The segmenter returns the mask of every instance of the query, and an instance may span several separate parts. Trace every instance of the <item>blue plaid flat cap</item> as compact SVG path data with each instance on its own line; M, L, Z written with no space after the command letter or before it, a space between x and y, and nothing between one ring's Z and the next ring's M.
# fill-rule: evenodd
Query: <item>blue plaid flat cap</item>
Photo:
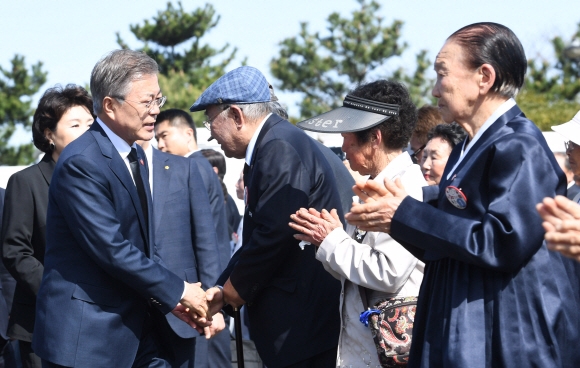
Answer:
M266 102L270 101L269 85L262 73L258 69L247 66L242 66L225 74L208 87L190 108L190 112L205 110L209 105L220 104L245 104Z

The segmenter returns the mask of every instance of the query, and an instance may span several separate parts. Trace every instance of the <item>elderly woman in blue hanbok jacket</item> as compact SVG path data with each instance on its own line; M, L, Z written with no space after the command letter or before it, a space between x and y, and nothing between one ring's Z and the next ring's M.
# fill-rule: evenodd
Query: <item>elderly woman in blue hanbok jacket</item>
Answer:
M464 27L449 37L435 60L437 79L433 92L444 120L449 123L455 121L469 133L466 140L455 147L450 156L440 184L424 190L423 203L409 196L399 183L386 181L386 190L370 182L359 185L355 192L367 203L354 206L346 217L348 222L365 230L387 232L426 263L424 278L419 297L409 367L580 367L580 308L578 283L572 261L548 250L543 240L542 221L534 207L542 198L566 193L566 180L539 130L519 109L513 98L523 83L527 66L523 48L514 33L504 26L492 23L479 23Z

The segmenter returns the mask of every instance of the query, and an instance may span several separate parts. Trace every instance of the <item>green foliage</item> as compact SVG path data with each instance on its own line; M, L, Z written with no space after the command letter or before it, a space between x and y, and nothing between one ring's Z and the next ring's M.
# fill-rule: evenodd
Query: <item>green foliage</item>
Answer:
M211 4L206 5L191 12L185 12L180 1L176 7L168 1L166 10L160 11L153 17L151 22L146 19L142 25L131 25L130 30L144 45L138 50L146 53L158 62L160 70L159 83L163 92L168 98L165 108L177 108L188 110L195 100L211 83L224 74L227 67L235 57L237 49L229 50L229 43L218 49L202 43L202 38L218 24L220 18ZM203 113L197 113L193 115L197 125L201 125L203 118ZM121 48L129 48L117 32L117 42Z
M516 98L518 105L530 120L531 120L543 131L551 131L551 126L560 124L569 121L580 109L580 103L572 100L568 100L560 98L555 99L551 98L549 94L528 90L523 90Z
M434 80L427 78L425 73L432 67L432 63L427 57L427 50L421 50L416 56L416 62L417 64L415 72L411 75L407 75L402 68L401 68L395 72L392 78L400 81L405 84L408 88L413 101L416 106L420 107L426 104L436 105L436 99L431 95L431 91L434 85Z
M527 116L543 130L550 130L550 126L560 124L569 120L580 110L580 102L579 98L580 88L580 60L572 60L566 57L564 50L567 44L561 37L556 37L552 41L556 60L552 66L548 61L532 59L528 61L528 71L524 87L517 99L518 103ZM578 30L572 39L580 37L580 24L578 24Z
M16 147L8 145L9 141L17 127L21 127L30 132L34 110L31 107L31 101L32 97L46 81L47 72L42 71L42 63L40 62L32 66L30 71L26 68L24 56L15 55L10 62L11 64L10 68L5 69L0 66L0 165L26 165L34 162L36 150L32 144L26 144Z
M371 75L378 77L374 71L392 57L401 55L407 45L400 40L403 21L395 20L389 25L384 25L381 17L376 15L381 5L375 1L357 0L361 8L352 13L352 18L343 18L336 12L329 15L327 19L328 34L324 35L309 32L307 23L301 23L300 35L280 41L279 56L272 59L270 64L272 75L280 81L278 88L282 90L300 93L303 97L299 104L300 108L300 119L311 117L341 105L344 97L348 91L360 84L369 81ZM416 101L428 102L425 98L429 94L431 82L427 80L424 73L430 64L426 57L426 52L422 51L417 57L419 65L413 76L406 76L402 68L397 70L392 77L405 83L410 87Z

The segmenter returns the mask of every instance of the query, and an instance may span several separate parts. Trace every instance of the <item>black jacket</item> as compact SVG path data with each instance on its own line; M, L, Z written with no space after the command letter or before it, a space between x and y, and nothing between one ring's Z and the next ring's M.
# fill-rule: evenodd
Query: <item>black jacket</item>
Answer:
M46 154L39 163L14 174L9 179L6 190L1 234L3 263L16 281L16 286L9 324L8 335L12 338L25 341L31 341L34 325L36 297L42 279L45 248L46 219L48 202L48 191L55 164L50 155Z
M256 142L249 171L245 174L244 181L247 189L242 248L235 254L218 282L222 284L229 278L234 287L246 302L250 323L250 334L264 363L270 368L287 366L314 356L337 346L340 326L339 317L339 304L340 282L332 277L315 258L315 247L309 244L302 250L293 236L295 232L288 225L291 215L300 208L337 209L342 217L343 213L334 175L329 164L314 142L305 133L277 115L272 115L264 124Z

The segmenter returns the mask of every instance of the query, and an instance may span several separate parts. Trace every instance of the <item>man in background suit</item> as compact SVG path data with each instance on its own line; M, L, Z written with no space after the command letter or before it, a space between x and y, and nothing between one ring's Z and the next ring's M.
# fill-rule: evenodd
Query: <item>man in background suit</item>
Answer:
M567 199L574 200L580 191L580 187L577 186L574 179L574 173L572 170L569 159L566 153L559 152L555 152L554 155L560 167L566 176L567 182Z
M60 156L51 181L47 220L47 238L43 277L37 297L36 323L33 339L33 349L43 360L43 367L94 367L166 367L167 363L159 356L153 323L155 314L173 312L186 321L194 313L200 316L206 315L205 298L199 285L187 283L160 264L153 242L152 210L151 195L147 184L148 166L142 149L134 144L137 139L148 140L153 137L153 123L165 100L158 85L156 62L145 54L129 50L117 50L108 54L97 63L92 71L90 84L97 121L90 130L67 146Z
M210 203L217 240L217 247L219 255L219 273L221 273L230 260L231 253L230 240L231 235L228 228L225 199L220 181L209 162L198 150L196 130L193 120L188 112L178 109L166 109L159 114L155 123L155 136L158 143L158 149L163 152L180 156L187 157L197 165ZM228 334L223 333L208 341L202 338L198 339L195 345L195 368L220 368L231 363L230 339ZM216 278L210 286L215 285Z
M219 258L215 231L208 197L196 161L165 153L153 148L149 141L139 141L150 164L149 179L153 199L155 244L160 257L167 268L190 283L201 282L202 287L206 289L214 285L222 269ZM159 328L165 356L172 367L198 367L195 359L196 343L205 338L170 313L160 323ZM223 323L223 314L217 314L214 319L214 323ZM206 327L206 336L211 336L213 331ZM222 366L230 363L230 355L225 362L221 362ZM207 356L207 345L206 351L200 353ZM224 333L229 341L228 334Z
M255 68L241 67L226 74L213 83L191 107L191 111L205 110L208 118L205 123L228 157L245 158L244 180L246 205L243 229L243 246L234 255L218 282L223 288L210 288L207 299L212 301L211 314L227 304L235 308L246 305L250 321L250 336L264 362L269 368L284 367L335 367L339 328L338 310L340 283L327 273L315 258L313 245L300 246L288 224L289 216L301 208L337 208L342 215L341 203L332 171L327 161L314 142L303 132L277 115L269 113L270 92L264 76Z

